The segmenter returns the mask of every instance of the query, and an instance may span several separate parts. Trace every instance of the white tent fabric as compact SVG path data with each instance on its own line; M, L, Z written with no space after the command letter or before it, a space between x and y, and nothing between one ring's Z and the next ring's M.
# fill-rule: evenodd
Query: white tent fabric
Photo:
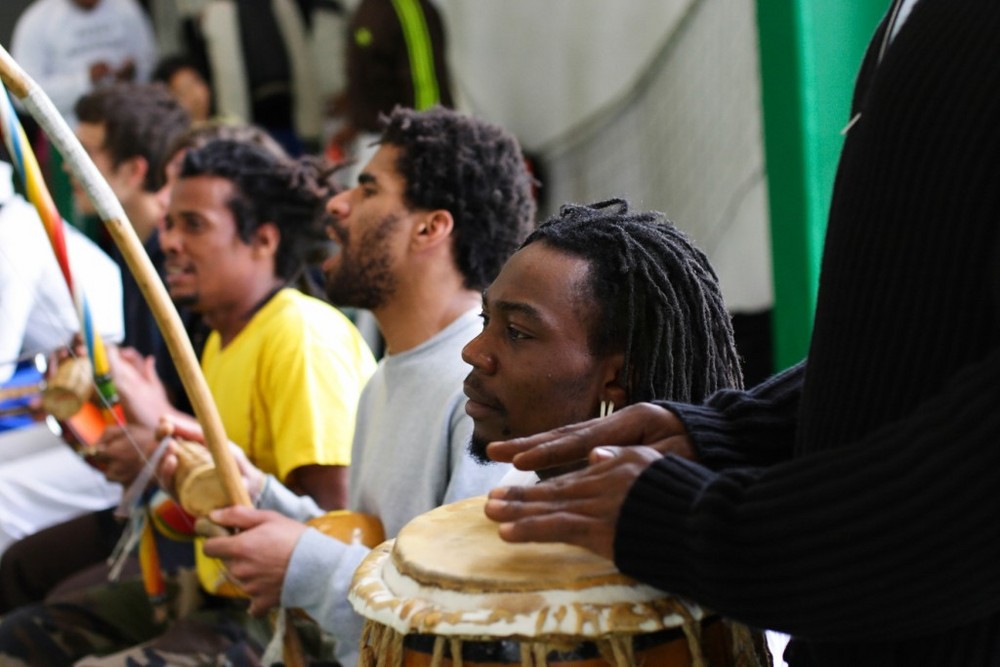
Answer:
M635 84L673 32L694 0L473 0L437 0L449 29L449 54L461 96L472 109L512 130L529 150L542 150L621 99Z

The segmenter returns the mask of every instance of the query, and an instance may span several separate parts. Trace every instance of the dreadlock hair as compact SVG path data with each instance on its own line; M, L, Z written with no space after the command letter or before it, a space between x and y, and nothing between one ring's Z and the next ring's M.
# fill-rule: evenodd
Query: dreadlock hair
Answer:
M162 84L119 83L99 88L81 97L75 104L74 112L80 122L105 125L104 148L109 152L114 167L133 157L143 157L149 166L142 186L148 192L155 192L163 186L163 168L167 158L166 150L174 139L188 128L190 121L188 113Z
M631 403L660 399L698 403L718 389L742 387L742 377L729 315L725 307L716 276L705 255L660 212L630 212L626 200L614 199L589 205L566 204L529 236L521 247L537 242L589 261L588 288L597 308L590 329L590 350L595 354L624 353L622 382Z
M295 160L275 153L261 145L221 138L189 150L185 155L179 177L214 176L232 181L234 193L228 204L234 217L238 234L244 243L250 243L253 232L263 224L274 223L280 232L280 239L275 258L275 274L287 282L295 280L304 267L306 251L314 240L324 233L321 216L323 204L329 196L328 184L324 182L321 165L312 159Z
M468 289L482 290L493 281L506 261L530 230L534 222L535 206L531 191L533 182L516 139L499 126L438 106L422 112L396 106L389 116L382 116L383 129L380 142L401 148L396 168L406 181L404 198L408 206L427 210L442 209L450 212L454 220L453 243L455 261Z

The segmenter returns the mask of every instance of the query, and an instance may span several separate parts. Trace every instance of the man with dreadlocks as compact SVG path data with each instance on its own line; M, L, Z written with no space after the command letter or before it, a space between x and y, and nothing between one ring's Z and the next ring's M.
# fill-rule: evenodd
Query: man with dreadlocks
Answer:
M704 254L659 212L631 212L626 201L617 199L586 206L566 205L528 237L482 296L483 331L463 349L463 359L473 367L465 381L466 411L475 421L471 449L478 458L487 463L486 445L496 439L527 436L610 413L637 402L661 399L700 401L719 389L739 389L743 383L730 320L716 276ZM513 471L500 484L538 482L537 477ZM761 664L769 664L762 632L753 637Z
M730 323L716 277L703 253L658 212L630 212L626 201L614 200L587 206L567 205L530 235L483 295L483 332L465 347L462 357L474 368L465 381L466 411L474 419L473 452L486 461L485 444L498 439L530 435L583 420L638 402L659 399L700 401L718 389L741 387L741 376Z

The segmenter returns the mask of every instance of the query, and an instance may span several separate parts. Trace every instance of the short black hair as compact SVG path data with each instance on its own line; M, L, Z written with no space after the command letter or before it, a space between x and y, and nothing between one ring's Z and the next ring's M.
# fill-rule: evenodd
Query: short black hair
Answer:
M180 152L195 149L217 140L227 140L258 145L274 155L280 159L291 159L285 149L264 129L255 125L232 123L217 121L194 124L181 133L175 136L166 149L162 168Z
M505 262L530 230L534 223L535 203L531 192L532 182L519 145L513 136L497 125L438 106L424 111L397 107L387 116L382 117L383 128L380 142L401 148L396 167L406 182L404 197L409 206L426 210L443 209L450 212L454 220L454 257L466 288L480 290L492 282Z
M594 354L624 353L624 375L622 382L631 403L660 399L699 402L718 389L742 387L742 377L730 321L716 276L705 255L660 212L632 212L624 199L614 199L589 205L566 204L526 239L521 247L537 242L588 261L588 298L597 305L590 324L590 348Z
M144 157L148 166L143 188L148 192L155 192L163 186L163 170L167 149L171 142L191 124L189 114L177 101L165 86L157 84L119 83L99 88L81 97L75 104L74 111L79 122L105 125L105 145L116 167L132 157Z
M281 156L260 145L242 141L222 139L209 142L186 153L180 171L180 178L199 176L214 176L228 179L234 185L234 194L228 205L235 219L239 237L248 244L255 230L265 223L273 223L281 233L275 260L275 274L287 282L295 281L305 266L306 252L317 238L325 237L322 219L323 204L329 196L330 190L322 163L308 158L296 160Z
M204 66L193 58L187 55L181 54L173 54L165 57L158 61L150 77L152 82L158 82L169 85L171 80L176 73L183 70L188 69L192 70L198 74L207 85L210 85L210 73Z

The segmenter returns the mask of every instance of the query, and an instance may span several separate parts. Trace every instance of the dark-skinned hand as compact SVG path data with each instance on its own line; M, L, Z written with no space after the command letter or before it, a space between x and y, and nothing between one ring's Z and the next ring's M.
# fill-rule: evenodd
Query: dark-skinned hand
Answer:
M251 599L249 613L260 616L270 609L279 606L284 577L295 545L303 532L308 529L306 525L277 513L240 506L211 511L209 518L216 524L241 531L236 534L208 539L204 544L204 553L210 557L221 558L224 562L231 578Z
M526 437L490 443L487 450L490 459L501 462L511 462L520 470L542 471L546 469L573 465L587 460L592 450L605 446L623 447L634 445L648 446L663 454L672 454L692 460L697 458L682 422L668 409L649 403L639 403L622 409L607 417L594 419Z
M550 479L533 486L497 488L489 493L484 513L491 519L500 523L499 536L507 542L561 542L578 545L608 559L613 559L614 538L619 514L630 487L647 467L663 455L652 447L632 446L628 447L604 447L593 449L589 456L590 465L581 470Z

